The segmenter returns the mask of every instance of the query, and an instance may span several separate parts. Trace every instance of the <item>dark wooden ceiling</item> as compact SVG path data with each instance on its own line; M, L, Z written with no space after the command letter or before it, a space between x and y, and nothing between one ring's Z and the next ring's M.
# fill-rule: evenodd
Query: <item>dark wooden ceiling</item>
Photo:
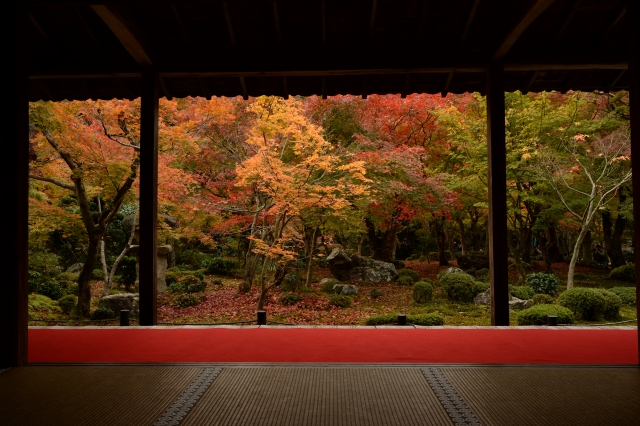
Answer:
M31 100L136 98L139 94L140 70L151 67L160 73L162 94L168 97L203 96L314 95L413 93L484 92L486 68L496 61L505 64L506 91L579 90L617 90L627 88L626 12L623 0L300 0L157 1L139 0L115 1L99 5L86 1L69 2L40 0L31 2L28 33Z

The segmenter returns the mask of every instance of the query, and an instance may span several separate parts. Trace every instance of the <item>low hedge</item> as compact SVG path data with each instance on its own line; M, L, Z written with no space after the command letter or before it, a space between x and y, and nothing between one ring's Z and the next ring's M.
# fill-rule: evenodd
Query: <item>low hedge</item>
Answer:
M554 298L546 294L535 294L533 297L533 301L534 305L539 305L543 304L548 305L554 304Z
M397 280L397 284L400 286L412 286L414 282L413 278L409 276L405 275L404 276L400 276Z
M369 293L370 293L370 297L373 299L376 299L383 296L384 294L380 289L376 288L372 288Z
M617 320L620 316L619 311L622 305L622 301L620 297L614 293L610 291L603 289L595 289L598 291L604 296L605 300L605 304L604 308L603 315L606 320Z
M467 303L472 302L477 293L475 292L476 286L474 278L465 273L451 273L442 276L439 278L438 283L447 294L448 298L453 301Z
M637 297L636 292L636 287L616 287L609 289L609 291L619 296L623 304L633 306L637 304L636 297Z
M558 305L540 304L519 312L517 315L517 322L519 326L534 325L545 325L549 322L547 316L552 315L557 316L558 320L558 324L571 324L575 321L573 313L568 309Z
M635 267L632 263L615 268L610 272L609 277L610 278L615 280L627 282L631 283L635 283L636 279Z
M426 326L437 326L444 325L444 318L436 314L421 314L417 315L407 315L407 323L412 324ZM365 325L371 326L384 325L396 325L398 320L398 316L393 314L386 314L384 315L378 315L369 317L365 321Z
M529 300L533 298L536 293L531 287L527 286L520 286L508 285L509 293L514 297L524 300Z
M330 304L334 306L345 308L349 307L352 303L352 299L350 297L342 295L334 294L329 299Z
M596 289L588 288L571 288L562 293L558 299L558 304L572 311L576 316L586 320L594 320L603 315L605 310L606 300L602 293Z
M405 269L400 269L398 272L399 277L409 277L412 279L412 283L420 281L420 275L417 271L410 269Z
M117 314L112 310L108 308L99 308L97 309L91 313L91 319L96 320L101 320L114 318Z

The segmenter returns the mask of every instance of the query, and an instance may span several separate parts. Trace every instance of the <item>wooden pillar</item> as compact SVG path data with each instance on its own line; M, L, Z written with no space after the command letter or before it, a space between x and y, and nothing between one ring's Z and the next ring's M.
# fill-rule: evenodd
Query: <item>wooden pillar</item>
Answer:
M141 104L140 181L139 254L139 285L140 325L156 325L157 321L157 273L156 269L157 231L158 142L159 79L157 73L146 69L142 74L141 83Z
M491 291L491 322L493 326L509 326L508 286L508 252L507 229L506 180L506 151L505 118L504 69L501 65L491 66L487 73L487 117L488 157L489 207L489 248Z
M3 277L0 281L0 360L0 368L19 366L27 362L27 335L28 327L27 304L28 289L27 280L28 246L28 160L29 156L28 103L28 80L26 46L27 9L24 2L10 0L0 5L2 26L2 49L8 62L7 71L13 74L13 79L4 87L6 114L5 121L7 125L2 135L2 156L0 160L0 181L5 182L2 216L4 226L0 227L0 237L8 249L0 258L0 268L3 272Z
M626 18L628 35L629 51L629 67L628 74L629 80L630 106L631 112L630 116L631 138L631 158L633 174L632 179L632 186L634 191L633 204L634 215L637 219L634 222L634 248L636 275L636 290L637 300L640 300L640 30L637 23L640 22L640 6L637 0L627 0L627 14ZM640 325L638 328L638 346L640 355ZM640 365L640 358L638 362Z

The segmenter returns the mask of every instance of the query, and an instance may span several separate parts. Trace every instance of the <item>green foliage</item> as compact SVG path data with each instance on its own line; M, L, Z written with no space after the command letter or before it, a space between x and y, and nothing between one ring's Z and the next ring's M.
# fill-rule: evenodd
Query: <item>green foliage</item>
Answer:
M477 295L486 292L490 287L490 283L488 282L479 281L475 281L474 286L474 293Z
M347 296L335 294L331 296L329 300L330 304L339 307L346 308L350 306L351 306L352 302L351 298Z
M365 325L370 326L384 325L395 324L397 323L397 315L389 314L385 315L377 315L369 317L365 321Z
M60 307L53 300L46 296L38 294L30 294L28 297L28 306L29 310L38 310L45 311L49 313L53 311L58 309Z
M433 285L426 281L419 281L413 285L413 298L416 303L425 303L431 300L433 292Z
M594 320L601 316L604 313L606 301L604 296L598 290L590 288L571 288L562 293L558 299L558 304L571 310L576 316L586 320Z
M237 260L220 257L208 257L203 259L201 263L201 267L209 274L218 274L227 275L231 271L237 267Z
M92 273L92 274L91 278L95 280L104 280L105 277L103 272L102 269L94 269Z
M192 274L186 274L180 276L177 282L173 282L168 288L169 293L185 293L190 294L202 292L206 291L206 282L205 282L197 276Z
M97 309L91 313L91 318L94 320L101 320L114 318L117 314L112 310L108 308L99 308Z
M299 295L295 293L287 293L282 295L281 295L279 299L279 302L283 305L289 306L294 305L302 300L303 298Z
M449 299L457 302L468 303L473 301L473 299L476 295L476 289L475 280L470 275L463 273L452 273L441 276L437 282L446 293Z
M374 287L374 288L371 289L369 293L371 298L375 300L383 296L385 294L379 289Z
M44 251L40 251L29 255L28 276L28 288L29 292L33 292L38 291L39 286L43 283L50 281L59 273L59 259L56 255Z
M615 287L608 290L619 296L623 304L632 306L636 305L636 287Z
M64 290L61 285L54 281L47 281L42 283L38 287L37 292L50 298L53 300L56 300L60 298L64 295Z
M508 285L509 293L514 297L524 300L529 300L533 298L536 293L531 287L527 286L518 286Z
M118 271L120 278L120 283L127 285L131 285L135 283L136 277L136 266L137 260L135 256L124 256L121 260L118 266Z
M411 278L412 280L412 284L420 280L420 275L418 272L411 269L405 269L400 269L398 272L399 277L403 277L407 276Z
M620 297L614 293L603 289L595 289L598 291L604 296L605 302L604 308L603 315L606 320L615 320L619 318L620 314L619 312L622 305L622 301Z
M199 298L193 294L187 294L181 294L174 299L175 304L181 308L184 308L194 306L198 304L199 302Z
M281 286L282 290L290 292L299 290L302 285L303 281L301 277L298 273L294 271L286 274L282 282Z
M517 322L519 326L536 325L546 325L548 322L548 316L557 316L558 324L570 324L574 323L574 316L571 310L557 305L545 304L540 304L524 310L517 314Z
M484 282L489 282L490 280L490 273L489 269L485 268L483 268L475 271L475 277L477 281Z
M79 278L79 273L66 272L62 272L55 277L55 279L58 283L69 282L73 283L77 283L77 282Z
M559 282L558 277L552 274L547 274L542 272L540 273L535 273L528 275L526 279L527 285L531 287L536 294L540 293L552 295L558 294L559 290Z
M72 295L66 295L58 300L58 304L64 314L68 314L72 312L75 307L77 303L77 297Z
M610 272L609 277L612 279L632 283L636 283L636 278L635 267L632 263L627 265L624 265L614 269Z
M425 326L440 326L444 325L444 318L436 314L424 314L420 315L409 315L407 318L407 322L411 324Z
M181 282L187 277L192 276L196 278L201 281L204 279L204 274L202 270L184 270L178 267L174 267L167 269L165 279L168 286Z
M549 305L554 304L554 298L549 295L545 294L535 294L533 297L533 301L534 305L540 305L544 304L545 305Z
M413 278L409 276L405 275L406 276L400 276L397 280L397 284L401 286L411 286L414 282Z
M321 290L322 292L331 293L333 293L333 288L336 284L337 286L341 282L336 279L329 279L322 285Z

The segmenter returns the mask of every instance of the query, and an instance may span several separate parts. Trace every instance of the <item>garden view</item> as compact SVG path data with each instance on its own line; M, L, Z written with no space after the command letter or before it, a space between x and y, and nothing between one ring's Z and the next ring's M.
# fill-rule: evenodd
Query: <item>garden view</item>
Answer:
M255 323L256 310L266 310L271 323L317 325L382 325L394 323L401 312L415 325L490 325L486 109L485 99L479 94L417 95L390 95L319 97L200 98L160 99L158 178L158 322L174 324ZM636 309L628 93L521 93L506 93L508 236L511 325L544 325L548 315L557 315L559 324L596 323L634 324ZM140 163L139 100L37 102L30 105L29 313L31 325L74 325L91 321L95 325L115 325L119 309L137 310L138 179Z

